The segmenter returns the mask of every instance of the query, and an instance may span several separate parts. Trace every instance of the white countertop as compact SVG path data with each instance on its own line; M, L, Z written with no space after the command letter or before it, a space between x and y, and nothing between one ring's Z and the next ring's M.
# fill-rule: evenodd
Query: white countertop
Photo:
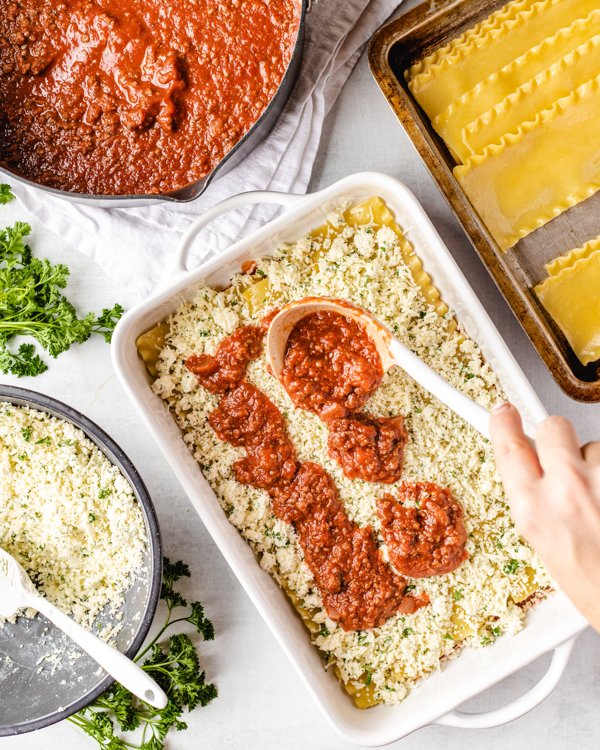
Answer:
M173 750L197 748L281 750L339 750L352 747L333 732L312 702L295 673L212 542L152 441L148 438L112 372L108 346L96 339L61 356L42 377L17 381L2 375L1 380L45 392L81 410L116 438L141 473L154 500L160 522L166 555L189 562L193 575L186 592L193 598L201 598L216 627L216 641L201 646L202 662L209 679L217 682L220 697L207 707L196 709L188 718L189 730L170 736L167 746ZM574 420L583 442L600 436L600 405L579 405L563 395L550 377L461 230L372 79L364 54L328 119L311 186L316 190L351 172L376 169L401 179L412 189L425 208L550 412L563 414ZM457 750L467 743L481 750L536 748L547 750L598 747L600 736L600 637L588 630L580 637L561 683L545 703L520 720L496 729L470 732L438 727L427 728L393 746L402 750ZM131 303L126 289L53 235L34 224L31 243L36 254L64 260L73 271L70 292L80 311L97 310L114 302ZM0 740L0 750L59 750L97 747L95 743L66 722L33 734ZM504 704L529 689L542 674L549 657L545 657L466 704L467 710L484 710ZM0 208L0 226L28 218L15 202ZM131 252L143 253L143 248L131 248Z

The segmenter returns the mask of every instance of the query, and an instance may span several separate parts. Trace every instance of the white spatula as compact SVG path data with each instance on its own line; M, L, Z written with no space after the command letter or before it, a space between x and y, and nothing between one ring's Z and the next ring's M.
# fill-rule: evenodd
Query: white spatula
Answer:
M388 329L365 310L343 300L315 297L307 297L284 306L274 318L270 324L267 336L267 360L275 377L281 379L288 337L298 321L309 314L326 310L335 312L352 319L359 323L373 342L381 359L384 372L394 365L401 367L416 381L453 411L469 423L485 437L489 439L489 412L466 395L454 387L397 339L392 334Z
M18 562L0 547L0 616L6 618L12 617L20 610L28 608L36 610L44 615L75 642L88 654L109 674L137 697L157 708L161 709L166 706L168 699L165 693L149 675L126 656L78 624L38 593L26 572Z

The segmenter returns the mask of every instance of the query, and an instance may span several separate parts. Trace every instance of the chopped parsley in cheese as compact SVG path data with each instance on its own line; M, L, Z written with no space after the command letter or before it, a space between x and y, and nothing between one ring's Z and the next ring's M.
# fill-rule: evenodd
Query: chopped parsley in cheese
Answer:
M254 275L237 274L227 290L203 288L168 320L169 329L159 356L154 391L166 401L183 432L185 440L231 521L253 548L261 566L282 585L306 621L314 644L321 650L325 665L333 668L359 706L401 702L416 682L435 670L465 644L483 646L505 633L516 633L523 625L527 613L518 603L551 584L537 556L515 532L488 440L397 368L392 368L365 408L377 416L403 415L409 433L403 480L433 482L449 489L464 508L469 559L451 574L409 581L412 591L428 593L431 604L410 615L395 614L381 627L366 631L346 632L328 618L292 526L274 517L267 492L236 482L232 467L245 451L220 441L206 419L219 399L200 386L183 364L191 354L213 353L221 340L239 326L258 323L271 309L307 296L325 296L345 299L366 309L392 330L401 340L455 386L487 408L503 398L499 382L483 358L478 345L464 334L433 288L425 289L421 267L399 230L375 224L350 227L340 216L330 218L328 231L318 230L294 243L280 245L274 256L259 259ZM286 391L267 371L264 355L249 364L247 378L269 397L284 416L300 462L317 461L333 476L349 517L360 525L372 524L385 555L376 509L376 499L395 487L347 479L327 453L327 428L317 415L294 407Z
M147 539L143 516L129 483L117 468L81 430L70 423L33 409L0 402L0 546L17 559L29 574L40 593L82 625L91 630L98 614L105 609L119 618L125 591L136 577L143 574L143 562ZM107 637L116 631L107 627L103 633Z

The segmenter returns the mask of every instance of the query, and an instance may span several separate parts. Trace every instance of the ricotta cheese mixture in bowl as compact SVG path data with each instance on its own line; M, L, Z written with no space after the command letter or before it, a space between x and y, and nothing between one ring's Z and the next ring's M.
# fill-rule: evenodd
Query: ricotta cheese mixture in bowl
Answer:
M130 655L135 654L148 631L157 604L161 573L159 532L151 501L135 469L109 437L83 416L53 399L18 388L0 387L0 546L16 558L29 573L38 591L75 620ZM36 729L73 713L100 693L111 682L97 665L43 617L33 612L25 612L9 621L0 621L0 736Z

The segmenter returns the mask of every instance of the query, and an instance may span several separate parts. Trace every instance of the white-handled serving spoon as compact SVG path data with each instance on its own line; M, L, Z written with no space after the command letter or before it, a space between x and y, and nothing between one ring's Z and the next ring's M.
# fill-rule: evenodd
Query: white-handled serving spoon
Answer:
M0 616L7 618L12 616L22 609L31 608L43 614L86 652L108 673L132 693L147 703L159 709L166 707L168 699L165 693L147 673L126 656L78 624L38 593L25 570L10 554L0 547Z
M490 415L488 411L454 387L403 344L382 324L365 310L343 300L317 297L307 297L284 306L270 323L267 335L266 352L267 360L275 377L281 379L288 337L296 324L305 316L320 311L332 311L352 319L359 323L373 342L381 359L384 373L396 364L429 392L469 423L485 437L489 439L489 423Z

